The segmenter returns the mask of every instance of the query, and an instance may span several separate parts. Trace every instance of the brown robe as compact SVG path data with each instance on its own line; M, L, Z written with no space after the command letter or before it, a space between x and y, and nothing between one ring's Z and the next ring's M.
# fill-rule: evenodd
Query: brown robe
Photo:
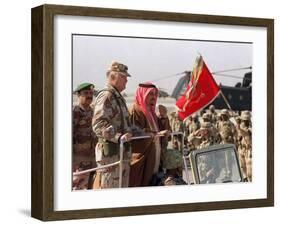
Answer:
M132 151L131 164L129 182L129 186L131 187L148 186L151 180L153 175L153 171L155 163L155 154L156 150L155 146L154 139L142 139L140 140L136 140L132 141ZM146 117L145 116L138 105L134 104L130 112L131 123L139 128L144 130L144 132L152 132Z

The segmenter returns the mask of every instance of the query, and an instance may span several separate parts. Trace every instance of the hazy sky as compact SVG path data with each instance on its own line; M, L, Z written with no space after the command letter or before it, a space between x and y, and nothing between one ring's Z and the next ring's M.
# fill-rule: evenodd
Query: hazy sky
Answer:
M186 70L192 70L194 62L200 52L211 72L243 67L252 66L252 44L246 43L236 43L182 40L168 40L140 38L110 37L73 35L73 90L79 84L85 82L93 83L99 89L103 88L105 84L105 74L111 62L116 61L122 62L128 66L128 72L133 76L128 79L127 88L125 92L129 94L134 93L137 85L141 82L156 80L162 77L173 75ZM171 94L180 76L168 78L153 82L159 87ZM216 81L225 85L233 85L243 80L240 79L213 75ZM247 70L243 70L226 73L228 74L242 77Z

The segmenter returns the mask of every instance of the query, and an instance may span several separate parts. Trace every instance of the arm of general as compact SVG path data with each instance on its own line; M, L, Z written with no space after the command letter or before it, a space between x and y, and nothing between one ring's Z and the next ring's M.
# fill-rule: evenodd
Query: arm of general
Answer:
M122 135L120 132L116 131L116 125L114 124L114 120L119 120L120 116L118 113L118 106L112 94L108 91L104 91L99 94L96 99L95 106L93 121L92 122L93 130L99 138L102 138L115 143L119 143L118 142Z

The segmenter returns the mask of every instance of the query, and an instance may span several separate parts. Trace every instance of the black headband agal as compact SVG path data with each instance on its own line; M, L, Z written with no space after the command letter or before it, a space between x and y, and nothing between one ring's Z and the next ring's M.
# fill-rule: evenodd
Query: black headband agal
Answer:
M139 86L139 87L152 88L156 88L156 86L152 84L144 84L140 83Z

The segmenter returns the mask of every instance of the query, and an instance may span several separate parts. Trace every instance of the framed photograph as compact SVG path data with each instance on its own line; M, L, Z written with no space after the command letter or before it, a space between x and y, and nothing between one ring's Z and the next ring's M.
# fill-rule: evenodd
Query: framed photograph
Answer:
M43 5L32 9L32 203L31 216L44 221L55 220L91 218L198 211L273 206L274 202L274 19L268 19L130 10L53 5ZM166 120L168 124L161 123Z

